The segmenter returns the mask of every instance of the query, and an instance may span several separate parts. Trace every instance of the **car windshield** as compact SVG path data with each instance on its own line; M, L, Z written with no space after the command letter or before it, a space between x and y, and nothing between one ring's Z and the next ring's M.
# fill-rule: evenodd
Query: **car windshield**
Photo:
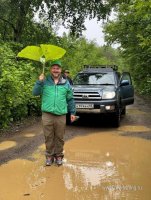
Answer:
M73 80L74 85L114 85L115 83L114 74L112 72L108 72L106 73L83 73L79 74L75 77L74 82Z

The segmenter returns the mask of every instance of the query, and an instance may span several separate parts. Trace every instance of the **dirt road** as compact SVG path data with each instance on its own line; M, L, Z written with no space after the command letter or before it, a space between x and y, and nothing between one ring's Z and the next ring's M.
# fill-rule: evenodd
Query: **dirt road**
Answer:
M93 116L89 117L84 121L80 121L75 125L67 127L65 138L66 139L65 148L65 158L64 165L60 167L54 165L50 167L44 167L45 158L44 157L45 147L41 124L39 120L36 124L25 129L21 132L10 137L0 139L0 200L123 200L151 200L151 161L150 157L151 153L151 110L148 105L144 105L144 101L137 97L134 106L128 107L126 116L122 119L120 128L112 128L105 123Z

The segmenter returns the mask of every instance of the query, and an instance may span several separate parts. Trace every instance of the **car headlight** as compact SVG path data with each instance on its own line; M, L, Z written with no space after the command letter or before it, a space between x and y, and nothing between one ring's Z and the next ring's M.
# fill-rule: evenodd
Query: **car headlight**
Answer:
M102 97L102 99L111 99L115 97L115 92L113 91L104 91Z

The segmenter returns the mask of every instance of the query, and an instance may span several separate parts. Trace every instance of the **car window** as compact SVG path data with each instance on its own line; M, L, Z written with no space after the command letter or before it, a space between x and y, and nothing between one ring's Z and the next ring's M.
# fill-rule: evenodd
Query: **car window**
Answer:
M110 84L115 84L114 74L112 72L108 72L106 73L82 73L77 75L73 82L74 82L75 85L94 85L107 84L105 85Z
M126 80L130 81L129 82L129 84L132 84L131 78L129 73L123 73L121 80L121 81Z

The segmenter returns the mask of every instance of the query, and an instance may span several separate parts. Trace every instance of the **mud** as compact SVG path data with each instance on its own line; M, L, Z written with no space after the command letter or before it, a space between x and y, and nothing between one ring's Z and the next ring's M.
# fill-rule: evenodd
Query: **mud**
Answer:
M151 161L150 157L151 153L151 110L142 104L142 99L137 98L135 104L129 107L126 116L121 120L121 125L118 129L106 126L107 124L102 123L96 119L92 122L93 116L87 121L81 124L80 120L76 125L67 127L65 138L65 157L63 166L58 167L55 164L49 168L44 166L44 154L45 148L41 125L39 123L26 129L17 135L6 138L1 138L0 141L0 200L56 200L131 200L151 200L151 169Z

